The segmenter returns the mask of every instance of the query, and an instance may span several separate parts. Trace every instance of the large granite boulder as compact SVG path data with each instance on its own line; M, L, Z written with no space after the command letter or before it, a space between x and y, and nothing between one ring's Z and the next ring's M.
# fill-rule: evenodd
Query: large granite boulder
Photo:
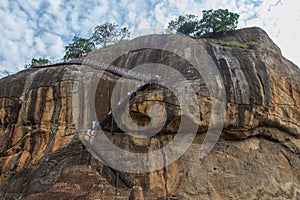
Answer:
M214 62L220 72L225 87L226 97L223 103L226 107L225 119L222 133L217 143L209 154L199 160L199 147L203 141L212 119L211 106L212 99L202 76L196 73L188 73L186 61L161 50L153 49L142 49L130 52L114 61L115 66L128 69L146 63L153 62L172 66L186 77L196 91L199 113L193 114L194 108L185 105L190 112L187 116L182 115L178 97L167 88L157 85L150 90L138 91L132 97L127 108L133 121L141 126L148 125L150 112L155 113L155 119L158 123L168 116L156 137L142 138L124 134L117 126L110 124L106 128L108 138L116 145L126 150L148 152L159 149L170 142L176 134L182 118L187 117L192 124L198 124L197 133L189 149L176 161L162 169L145 173L124 173L144 193L132 191L145 199L163 198L184 199L300 199L300 69L282 56L281 52L264 31L258 28L248 28L211 38L196 39L206 56ZM89 199L95 194L94 189L84 189L89 183L93 187L100 187L99 177L107 179L105 185L114 183L114 174L94 157L90 163L91 169L76 167L79 163L82 143L76 125L80 112L72 107L78 95L74 90L88 91L89 85L98 75L96 70L84 74L90 66L82 64L68 63L46 67L27 69L16 74L0 79L0 193L4 199L17 199L21 197L28 199L40 198L51 199L56 192L55 188L60 187L58 198L63 197ZM120 83L136 85L132 79L122 79L113 72L103 72L95 90L96 115L99 121L109 112L111 97L115 85ZM78 177L68 180L66 176L75 172L85 177L89 176L93 177L90 182L80 181ZM182 87L181 81L174 81L173 87L180 93L188 92L189 88ZM126 191L126 186L121 184L120 199L129 197L130 191ZM113 194L111 185L107 190L111 197L119 195ZM78 189L77 193L69 191L75 184ZM88 110L92 106L83 103L83 110ZM126 125L128 118L119 119ZM164 163L165 159L160 159L156 163ZM93 52L96 56L104 50ZM110 134L110 129L114 129L114 134ZM84 85L81 80L88 80ZM98 191L99 199L103 198ZM165 152L160 154L164 158ZM85 123L90 123L88 118Z

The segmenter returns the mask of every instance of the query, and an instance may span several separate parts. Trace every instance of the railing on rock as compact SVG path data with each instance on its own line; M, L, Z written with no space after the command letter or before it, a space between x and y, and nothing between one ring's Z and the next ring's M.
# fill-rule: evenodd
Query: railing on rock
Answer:
M84 59L77 59L73 60L47 64L38 66L34 66L31 68L45 68L62 66L71 65L84 65L92 68L98 70L104 70L120 77L130 79L137 80L148 84L137 88L134 92L129 95L115 108L108 113L102 121L93 123L93 130L99 127L102 129L107 125L113 120L113 113L117 113L122 107L126 105L131 96L138 91L146 89L150 87L150 90L152 84L158 83L159 77L158 75L148 74L144 74L136 72L123 68L118 67L111 65L107 65L101 64L103 65L96 64L88 60ZM119 179L129 188L131 188L135 185L128 179L118 170L113 168L112 164L107 160L103 154L96 150L90 142L90 140L86 140L83 137L82 141L83 143L80 156L79 164L83 165L84 164L90 164L90 153L92 153L104 162L111 171L115 173L116 177L115 184L118 189L119 183ZM84 151L88 150L90 152L85 152L88 154L87 157L86 162L84 162Z
M46 68L62 66L71 65L84 65L92 68L98 70L104 70L108 72L123 78L131 79L136 80L147 83L152 82L153 82L157 83L160 77L160 76L153 74L146 74L140 73L130 70L111 65L101 64L94 63L94 62L87 59L76 59L74 60L66 61L36 66L31 67L34 68Z

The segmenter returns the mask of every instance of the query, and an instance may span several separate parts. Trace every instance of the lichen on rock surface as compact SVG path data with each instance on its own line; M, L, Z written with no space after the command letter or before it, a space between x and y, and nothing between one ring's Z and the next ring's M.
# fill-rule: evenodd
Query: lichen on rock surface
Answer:
M116 66L130 69L143 63L155 62L173 67L187 77L197 94L197 103L199 107L199 116L188 115L191 122L199 117L198 133L189 149L177 160L163 169L147 173L125 174L136 186L143 188L130 192L122 183L119 189L119 197L128 198L131 193L146 199L162 198L185 199L300 199L300 69L282 56L281 52L264 31L258 28L246 28L213 38L201 38L196 41L218 67L225 86L226 96L226 116L222 134L214 148L204 159L199 160L199 147L203 141L211 119L211 99L203 78L195 72L187 73L185 61L167 52L153 49L141 49L122 56L112 64ZM7 77L0 79L0 193L6 199L37 199L43 196L44 199L51 199L58 193L63 197L87 199L104 197L107 191L107 198L118 196L113 186L115 176L108 168L96 159L92 157L91 168L78 167L81 148L81 141L77 132L75 123L78 116L74 116L72 105L75 97L73 88L80 87L85 91L88 84L82 86L81 81L83 77L82 71L89 67L84 65L67 64L58 66L28 69ZM166 122L159 134L150 138L139 138L123 134L118 127L109 125L107 131L113 128L116 134L106 133L110 140L119 147L135 152L148 152L159 149L171 141L176 133L182 117L178 100L170 90L159 86L153 90L138 91L130 101L129 111L134 122L142 126L149 124L149 108L155 106L156 120L159 121L167 116ZM95 102L98 119L103 118L110 109L110 98L115 85L121 81L132 83L129 79L120 80L114 73L104 72L97 86ZM244 44L248 44L248 48L241 48L234 46L221 46L222 42L234 41ZM181 92L189 89L180 87L180 82L174 82L174 88ZM90 182L83 182L74 174L81 174L86 180L91 177ZM88 76L97 76L97 72ZM143 165L143 160L136 164ZM166 162L162 159L155 162ZM194 110L187 105L187 109ZM73 179L67 177L75 175Z

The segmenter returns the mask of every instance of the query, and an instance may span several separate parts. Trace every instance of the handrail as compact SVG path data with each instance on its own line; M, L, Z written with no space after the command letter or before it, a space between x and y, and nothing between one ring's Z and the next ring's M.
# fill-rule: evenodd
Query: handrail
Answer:
M143 82L148 82L157 83L160 77L158 75L148 74L144 74L136 72L123 68L111 65L99 65L93 64L88 62L88 60L84 61L80 60L74 60L72 61L64 62L60 62L52 64L35 66L31 67L33 68L47 68L60 66L69 65L85 65L97 70L104 70L120 77L137 80Z
M90 152L91 151L107 165L109 169L113 171L116 175L116 184L118 187L118 179L119 177L128 188L131 188L135 185L129 181L121 172L113 168L111 163L98 151L95 150L93 146L90 143L85 140L82 141L84 141L84 145L89 148ZM113 117L113 111L117 111L123 107L125 105L132 95L132 94L128 96L124 99L124 100L108 113L102 121L98 122L95 123L97 124L93 124L93 129L95 130L100 126L102 130L112 119ZM138 87L135 92L147 89L149 87L151 87L151 82L150 84L146 84L146 85L142 87Z
M84 140L84 144L87 148L88 146L88 150L93 153L105 163L108 168L116 174L116 176L120 176L119 177L126 186L131 189L134 185L131 181L126 178L119 170L113 168L112 164L105 158L103 154L98 151L94 149L93 145L91 145L88 141L87 143L84 139L83 142Z

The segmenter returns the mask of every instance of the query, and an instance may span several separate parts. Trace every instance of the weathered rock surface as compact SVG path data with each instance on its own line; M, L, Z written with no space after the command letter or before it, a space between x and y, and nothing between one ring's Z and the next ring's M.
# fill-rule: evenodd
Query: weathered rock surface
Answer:
M27 200L38 200L42 199L46 200L61 199L115 199L118 197L125 199L129 196L129 191L122 189L117 190L111 185L102 177L93 170L86 166L74 166L65 168L56 183L49 188L46 193L32 194L22 199Z
M214 38L198 39L199 45L216 64L222 76L226 93L226 117L222 135L213 150L203 159L199 160L199 149L207 131L211 118L211 99L202 77L198 73L186 73L187 62L167 52L148 49L131 52L112 63L120 67L130 68L144 63L155 62L173 67L186 76L197 93L197 101L200 111L199 116L190 112L189 117L191 122L200 119L197 136L189 149L175 162L163 169L148 173L124 174L137 186L142 186L144 199L164 198L183 199L300 199L300 69L282 56L280 50L260 28L250 28L236 31L227 35ZM92 107L83 100L75 98L79 96L73 91L88 91L93 78L98 76L96 72L81 73L89 67L75 65L29 69L0 80L0 193L4 199L17 199L21 197L25 199L50 199L54 197L58 199L72 198L95 199L115 198L112 186L101 188L100 177L97 172L107 180L106 185L113 184L115 176L109 169L93 158L90 169L74 166L78 165L80 155L81 143L76 128L76 122L83 117L85 123L90 123L90 118L85 119L80 111L74 109L74 103L81 103L86 111ZM178 101L170 91L160 86L152 91L139 91L131 100L129 109L133 120L140 125L149 124L150 107L155 105L156 121L160 122L165 117L164 110L167 114L166 122L161 132L155 137L142 139L122 134L115 126L115 135L107 134L112 142L122 148L137 152L141 151L145 152L152 151L171 141L177 130L182 116L178 105ZM101 120L110 109L111 94L117 82L130 85L137 85L131 80L119 80L116 75L104 71L97 86L95 102L97 119ZM217 45L221 41L236 41L250 45L248 49ZM120 185L122 191L118 199L129 198L130 191L125 189L125 185ZM179 82L173 86L179 90L184 90ZM125 95L126 91L120 91L119 96ZM88 98L89 94L84 92L83 98ZM67 180L67 176L74 176L74 179ZM84 178L79 182L79 173ZM109 197L105 197L101 192L106 192ZM82 80L87 80L86 84L82 84ZM123 123L129 123L125 117ZM137 191L131 192L141 196Z

